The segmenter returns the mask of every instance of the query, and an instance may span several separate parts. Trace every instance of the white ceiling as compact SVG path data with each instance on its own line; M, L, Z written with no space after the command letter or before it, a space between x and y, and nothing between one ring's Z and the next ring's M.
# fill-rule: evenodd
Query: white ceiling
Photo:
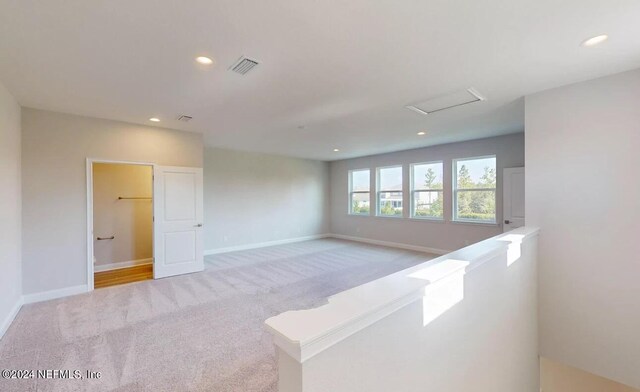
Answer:
M206 145L331 160L522 131L524 118L523 96L544 89L640 67L640 0L419 0L392 1L380 0L319 1L297 0L217 0L162 1L150 0L0 0L0 79L24 106L146 124L152 115L163 119L159 126L205 133ZM406 109L405 105L470 87L478 89L488 100L423 117ZM244 77L226 70L242 54L262 63ZM583 48L579 42L605 32L611 38L599 47ZM218 65L207 68L193 62L198 54L213 57ZM195 117L188 125L174 120L179 113ZM420 130L427 130L427 136L415 136Z

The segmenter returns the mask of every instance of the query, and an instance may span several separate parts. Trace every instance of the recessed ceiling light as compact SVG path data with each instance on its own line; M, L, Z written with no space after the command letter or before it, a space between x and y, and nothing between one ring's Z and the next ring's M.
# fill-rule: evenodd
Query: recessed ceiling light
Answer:
M604 34L592 37L582 42L581 46L589 47L597 45L603 42L608 39L608 35Z
M339 152L340 150L338 148L334 148L333 151L335 152Z
M201 56L196 58L196 61L201 64L205 65L209 65L213 64L213 60L211 58L203 56Z
M151 117L153 118L149 118L149 121L154 122L160 122L160 119L155 117Z
M421 131L417 133L418 136L422 136L426 134L426 132L422 131Z

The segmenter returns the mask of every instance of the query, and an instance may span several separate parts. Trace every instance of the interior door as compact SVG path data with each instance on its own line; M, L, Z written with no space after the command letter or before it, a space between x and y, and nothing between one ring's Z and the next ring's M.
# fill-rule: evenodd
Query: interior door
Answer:
M200 271L204 270L203 251L203 174L202 168L154 166L154 279Z
M503 231L508 231L525 225L525 167L519 167L517 168L505 168L503 174L503 220Z

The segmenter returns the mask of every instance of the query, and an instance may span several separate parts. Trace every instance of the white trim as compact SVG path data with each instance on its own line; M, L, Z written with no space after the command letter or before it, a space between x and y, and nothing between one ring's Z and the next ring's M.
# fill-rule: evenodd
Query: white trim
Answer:
M499 223L495 222L484 221L462 220L452 220L448 223L457 224L467 225L478 226L482 226L495 227L499 226Z
M264 321L268 330L273 336L274 344L298 362L302 363L314 356L347 338L352 335L399 310L424 296L424 289L411 290L406 296L394 299L390 302L366 314L360 315L352 320L347 324L342 325L324 335L316 337L307 342L303 342L298 340L292 340L283 334L275 327L268 322L276 317ZM328 301L331 302L331 296ZM288 313L286 312L279 315Z
M153 263L153 258L144 258L146 259L141 259L125 261L106 264L98 265L94 265L94 272L101 272L114 270L126 268L134 266L138 266L142 265L151 264Z
M2 338L11 325L15 319L21 308L23 304L23 298L24 297L20 296L13 307L5 318L0 325L0 339Z
M93 158L86 158L86 180L87 192L86 207L87 229L86 233L87 237L87 282L85 291L90 291L94 290L94 253L93 230L93 163L109 163L114 164L137 165L152 166L152 171L156 164L147 162L125 161L110 160ZM155 198L152 197L152 203L155 203ZM152 190L153 188L153 179L152 181ZM155 221L154 223L154 230L155 228Z
M413 245L401 243L386 241L372 239L368 238L351 236L338 234L330 234L331 238L341 239L350 241L361 242L376 245L397 248L411 250L415 251L435 254L439 255L443 255L452 252L451 250L447 250L435 248Z
M279 240L269 241L265 242L234 246L214 249L206 250L204 251L204 255L211 255L246 250L259 248L280 245L293 243L332 237L332 234L318 234L320 235L315 235Z
M265 325L273 337L274 344L293 359L301 363L418 299L425 295L425 287L455 274L465 274L491 260L505 260L499 257L509 252L509 247L513 245L518 246L531 238L537 237L539 230L535 228L522 227L448 254L334 295L328 298L328 303L317 308L285 312L266 320ZM413 274L425 269L426 266L434 273L433 279L411 279ZM455 262L452 268L440 268L448 262Z
M23 297L23 303L27 304L45 301L80 294L85 293L89 290L87 285L77 285L79 286L74 286L58 289L48 291L29 294L25 294Z

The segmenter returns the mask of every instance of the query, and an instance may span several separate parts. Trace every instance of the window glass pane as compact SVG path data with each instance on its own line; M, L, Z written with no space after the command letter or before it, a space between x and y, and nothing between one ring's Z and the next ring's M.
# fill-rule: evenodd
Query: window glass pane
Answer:
M459 220L486 222L494 223L496 219L496 208L495 204L496 198L496 157L482 158L457 160L455 166L455 179L454 183L455 189L455 210L454 219Z
M495 207L496 191L470 190L458 190L456 193L456 219L465 220L469 220L489 222L495 222L496 218L496 209Z
M441 161L436 163L422 164L417 164L412 166L413 170L413 190L443 189L443 165Z
M496 157L489 157L487 158L460 160L456 160L456 183L457 189L491 188L495 188L496 184Z
M379 190L393 190L402 191L402 169L401 165L396 167L382 168L379 169Z
M367 169L363 170L357 170L351 172L351 181L352 191L369 191L370 187L370 171Z
M351 214L362 214L369 215L370 209L370 193L352 193L351 196Z
M402 166L394 166L396 167L378 168L378 213L382 216L402 216L403 202L403 196L402 191L403 187L402 180Z
M414 198L414 207L413 216L416 217L432 218L443 219L443 191L417 191L413 192Z
M380 192L379 196L380 198L379 213L383 216L402 216L402 198L403 200L402 192Z

